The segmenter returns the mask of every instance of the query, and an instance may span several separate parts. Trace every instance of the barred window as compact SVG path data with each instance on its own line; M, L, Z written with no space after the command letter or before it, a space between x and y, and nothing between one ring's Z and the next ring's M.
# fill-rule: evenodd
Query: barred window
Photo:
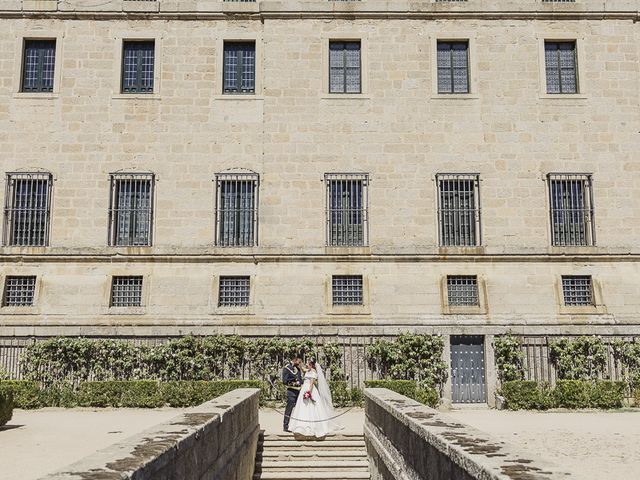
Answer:
M359 275L340 275L332 277L332 301L334 306L355 305L363 305L363 277Z
M479 306L478 285L477 276L465 275L458 275L454 276L447 276L447 288L448 302L449 306L459 306L463 307L474 306Z
M3 306L32 306L34 302L36 280L36 276L7 276L5 280L5 285L3 297Z
M5 193L4 228L3 243L9 246L47 246L49 241L50 205L51 201L52 177L51 173L7 173L7 187Z
M111 175L111 185L109 219L109 246L150 246L152 242L153 199L154 175L150 174L119 173Z
M143 276L112 276L111 300L110 305L113 307L138 307L142 306L142 298Z
M259 176L255 174L216 174L217 189L216 200L216 245L226 247L248 247L257 245L258 205L258 194Z
M329 44L329 93L361 93L361 41L331 41Z
M23 60L22 83L22 92L53 92L56 46L56 40L25 40L24 45Z
M591 276L562 276L562 287L565 306L585 306L594 305L593 295L592 278Z
M481 216L479 186L479 174L438 174L436 178L438 187L439 242L441 246L479 246L481 241Z
M438 93L452 94L457 93L469 93L469 62L468 55L469 45L468 41L437 41L437 48L438 89Z
M219 280L219 297L218 306L223 307L240 307L249 305L250 293L250 276L221 276Z
M325 179L327 192L326 197L327 246L364 246L368 244L368 174L325 174Z
M545 60L547 89L547 93L552 94L573 94L578 92L576 41L566 42L551 42L545 41Z
M155 40L149 41L123 41L123 48L122 93L153 93L154 87Z
M552 246L588 246L595 245L595 233L592 185L592 176L587 174L558 174L554 173L548 175L550 214L552 241Z
M223 72L223 93L228 94L250 94L255 92L255 66L256 62L255 47L255 42L224 42L224 49Z

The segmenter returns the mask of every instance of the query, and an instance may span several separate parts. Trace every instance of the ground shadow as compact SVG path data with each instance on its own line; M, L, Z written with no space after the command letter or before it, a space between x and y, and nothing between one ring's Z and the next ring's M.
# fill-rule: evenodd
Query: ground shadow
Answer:
M7 425L0 427L0 432L14 429L23 427L26 425Z

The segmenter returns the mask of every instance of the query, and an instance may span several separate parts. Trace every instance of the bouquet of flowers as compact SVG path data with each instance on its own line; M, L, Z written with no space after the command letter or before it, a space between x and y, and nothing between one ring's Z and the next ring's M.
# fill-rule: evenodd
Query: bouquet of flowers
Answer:
M305 400L309 399L313 402L315 403L315 399L312 397L311 390L307 390L303 395L303 399Z

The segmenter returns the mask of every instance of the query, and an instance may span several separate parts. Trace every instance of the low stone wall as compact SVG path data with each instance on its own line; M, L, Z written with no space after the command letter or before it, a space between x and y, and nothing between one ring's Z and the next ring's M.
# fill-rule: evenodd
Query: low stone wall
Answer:
M98 452L53 474L46 476L42 480L194 480L249 480L253 477L259 429L258 417L259 399L259 389L238 389L191 409L166 423L161 424Z
M575 477L546 462L523 455L486 434L454 420L439 412L396 393L385 389L366 389L365 394L365 408L366 414L365 439L370 460L371 480L542 480L571 479Z

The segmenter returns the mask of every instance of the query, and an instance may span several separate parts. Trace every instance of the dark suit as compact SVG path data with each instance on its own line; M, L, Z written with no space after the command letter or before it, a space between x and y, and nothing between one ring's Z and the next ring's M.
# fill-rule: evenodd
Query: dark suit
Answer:
M284 430L288 430L291 414L296 404L300 391L302 383L302 375L300 369L291 363L290 363L284 367L282 371L282 379L283 383L286 387L286 406L283 424Z

